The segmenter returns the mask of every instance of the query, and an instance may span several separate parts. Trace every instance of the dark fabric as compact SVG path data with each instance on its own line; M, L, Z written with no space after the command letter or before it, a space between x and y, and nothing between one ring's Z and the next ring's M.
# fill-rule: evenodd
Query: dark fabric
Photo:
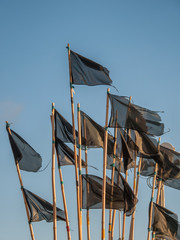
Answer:
M28 205L28 206L30 213L30 221L32 222L36 222L44 220L46 220L46 222L52 222L53 220L53 205L31 192L24 188L24 192ZM57 221L60 220L65 221L65 216L64 211L58 208L56 208L57 217Z
M158 113L154 111L149 110L131 103L129 103L129 99L126 98L126 97L109 94L109 96L111 104L111 114L109 122L109 127L116 127L116 113L117 111L118 118L117 123L120 128L132 129L152 135L161 136L164 132L164 125L165 124L161 123L161 119Z
M73 129L71 124L56 110L55 111L55 133L56 139L59 139L64 142L69 143L74 143L73 136ZM76 130L76 142L78 142L78 133Z
M15 160L19 162L19 166L21 170L32 172L36 172L41 168L42 164L42 159L40 155L21 137L16 133L12 130L9 131L11 131L11 135L8 130L8 132L10 143L13 153Z
M130 133L132 134L128 134L128 142L127 142L129 149L133 150L138 152L138 157L153 159L158 163L161 168L164 168L164 158L161 152L161 151L158 150L158 143L156 139L142 132L139 132L135 130L130 130ZM125 131L124 134L126 137L127 139L127 134ZM122 128L121 131L123 131Z
M58 156L58 164L59 168L61 166L71 165L75 165L74 158L74 151L72 150L65 144L60 140L58 139L56 139L56 149ZM84 161L82 159L82 167L86 167L86 165ZM79 157L77 154L77 159L79 159Z
M134 207L137 202L137 200L128 184L125 183L125 181L121 174L121 182L117 184L115 181L114 186L111 185L111 181L107 176L106 181L106 209L114 209L125 210L126 213L131 213L131 211ZM82 175L83 183L83 204L82 202L83 209L101 209L102 207L102 191L103 179L99 177L92 175Z
M93 148L104 148L104 139L105 129L97 123L85 113L82 111L80 111L81 119L81 130L82 140L82 144L84 147ZM114 140L112 135L108 134L108 140L107 153L109 154L113 154Z
M160 239L162 238L176 240L180 240L180 224L179 224L177 215L174 213L165 208L160 206L160 205L153 203L153 208L152 227L152 231L156 232L155 233L156 239Z
M180 157L178 152L173 151L170 149L160 146L160 150L163 157L163 169L161 168L158 169L157 176L158 178L162 178L164 184L170 187L180 190L180 168L179 161ZM154 163L153 159L142 159L141 168L141 175L145 176L149 176L153 177L155 165L155 161Z
M109 76L109 72L106 68L101 65L90 60L72 51L70 51L71 62L72 78L72 82L73 84L82 85L94 86L97 85L111 85L112 83L112 81Z

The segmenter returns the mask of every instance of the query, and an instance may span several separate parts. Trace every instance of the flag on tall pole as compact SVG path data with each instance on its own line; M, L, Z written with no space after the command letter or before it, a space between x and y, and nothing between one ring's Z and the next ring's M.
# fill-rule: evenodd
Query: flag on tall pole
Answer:
M144 132L151 135L159 136L163 134L164 132L164 125L165 124L161 123L161 118L158 112L147 109L134 104L129 104L129 99L126 97L115 95L109 94L109 98L111 103L111 114L109 122L109 127L115 127L116 121L115 123L116 113L117 110L118 114L118 119L117 123L118 127L128 129L132 129L136 130L140 132Z
M73 91L73 85L72 87L73 81L72 76L71 61L70 46L68 43L68 53L69 65L69 69L70 87L70 91L71 103L72 121L73 138L74 152L74 156L75 168L76 186L77 205L77 209L78 223L78 228L79 240L82 240L82 224L80 210L80 203L79 186L78 168L77 159L77 154L76 143L77 137L75 127L74 109Z
M69 50L70 54L70 58L72 77L72 84L83 85L93 86L98 85L111 85L112 83L112 81L109 76L109 72L108 69L97 63L80 55L76 53L71 50Z
M25 146L28 146L27 150L28 148L29 150L29 146L23 139L19 138L19 135L15 134L15 132L13 132L17 137L16 141L12 136L12 130L11 132L10 126L6 120L6 127L9 137L10 142L14 156L15 160L16 167L20 184L23 197L26 210L26 211L28 222L31 238L33 240L35 240L33 229L32 225L30 221L30 215L28 210L28 206L23 189L23 184L21 175L20 170L19 162L23 160L24 159L23 156L24 156L18 146L22 144L15 144L20 140L18 139L22 140L25 144ZM29 168L29 164L25 165L27 164L23 164L23 165L22 169L24 170L26 169L27 171L31 170L35 171L33 170L37 170L36 171L40 168L36 167L35 168L35 169L31 166ZM39 159L39 155L40 156L38 153L38 159L37 157L38 163L37 165L39 166L39 160L40 162L40 167L41 165L42 159ZM20 141L20 143L23 142L21 141ZM32 150L31 146L30 149ZM34 153L36 153L35 150ZM30 152L32 153L31 150ZM24 163L24 161L22 162Z

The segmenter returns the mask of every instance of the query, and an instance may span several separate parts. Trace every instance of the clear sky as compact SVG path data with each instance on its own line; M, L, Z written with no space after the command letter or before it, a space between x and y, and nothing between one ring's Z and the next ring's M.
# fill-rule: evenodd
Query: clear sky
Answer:
M51 161L51 127L50 118L52 101L60 113L71 123L71 118L68 59L66 45L70 42L71 49L101 64L109 69L111 78L119 93L112 87L111 93L132 97L133 103L154 110L163 110L162 119L165 124L166 131L171 130L161 138L161 142L169 142L180 152L180 130L179 126L180 116L179 108L180 70L180 0L142 0L86 1L40 0L36 1L12 0L0 0L0 77L1 81L0 92L0 159L1 163L0 176L1 195L0 200L0 239L5 240L15 239L22 240L30 239L25 209L13 157L4 123L7 119L11 123L11 128L19 134L34 148L40 153L43 159L43 168ZM81 109L103 126L105 122L106 86L89 87L85 86L75 86L75 110L77 103L81 103ZM151 192L146 183L146 179L141 177L140 182L139 201L137 207L135 225L135 239L143 240L147 237L148 209ZM51 163L45 171L38 173L21 172L24 186L31 191L52 202L51 180ZM76 194L75 190L74 167L63 167L63 174L68 207L72 240L77 240ZM180 192L176 190L165 187L166 207L180 215ZM101 233L101 210L92 210L90 214L91 232L91 239L96 240L100 239ZM33 225L36 239L50 240L53 235L52 224L44 221ZM89 150L88 156L89 164L98 167L99 171L89 168L90 173L102 176L102 150ZM63 209L58 173L56 170L57 206ZM65 222L58 222L58 239L66 239ZM85 216L85 210L83 216L83 240L86 239ZM129 223L131 219L127 219L126 238L128 240ZM132 172L129 172L129 179L132 187ZM119 237L117 227L115 233L115 240ZM106 227L108 224L108 212L106 212Z

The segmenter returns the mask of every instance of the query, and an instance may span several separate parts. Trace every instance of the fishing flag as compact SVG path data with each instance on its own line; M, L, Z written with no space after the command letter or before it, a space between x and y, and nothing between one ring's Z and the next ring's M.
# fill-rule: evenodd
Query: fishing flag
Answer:
M131 214L131 210L133 209L137 202L137 200L132 191L129 185L125 183L125 181L121 174L121 180L118 185L115 181L114 185L111 184L111 179L107 177L106 178L106 209L111 209L126 210L124 211ZM83 209L102 209L102 191L103 179L97 176L93 175L82 175L83 194L83 198L82 205Z
M85 113L82 111L80 111L81 119L81 128L82 140L82 144L84 147L93 148L104 148L104 139L105 129L97 123ZM108 140L107 153L109 154L113 154L114 140L113 136L109 134L108 135Z
M161 136L164 132L164 125L161 121L161 117L159 116L158 112L152 111L148 109L138 106L129 102L129 98L122 96L113 95L109 93L109 97L111 104L111 114L109 122L109 127L115 128L116 126L116 111L118 116L117 123L118 127L128 129L132 129L152 135Z
M152 227L152 231L155 232L155 239L164 239L171 240L169 239L176 240L180 240L180 224L178 221L178 216L174 213L167 209L157 204L153 203L153 210Z
M168 186L176 189L180 190L180 153L177 152L173 150L167 148L161 145L160 148L161 155L163 156L163 168L159 168L157 174L157 176L158 178L162 178L163 183ZM141 169L141 175L144 176L149 176L153 177L154 173L155 163L153 159L148 159L144 158L143 160L142 158Z
M61 167L59 166L71 165L75 165L74 158L74 151L71 149L64 143L61 140L57 139L56 138L55 146L56 144L56 149L58 156L58 166ZM82 160L82 167L86 167L86 163ZM77 154L77 159L79 158Z
M19 166L21 170L32 172L36 172L41 168L42 164L42 159L40 155L21 137L15 132L12 130L11 129L9 133L9 130L7 129L9 137L10 143L13 153L15 161L15 162L18 161L19 162Z
M73 136L73 129L71 124L56 110L55 111L55 135L56 139L58 139L64 142L69 143L74 143ZM78 142L78 133L76 130L75 134L76 132L76 142Z
M93 86L98 85L111 85L112 83L112 81L109 76L109 72L108 69L99 64L76 53L72 51L70 51L71 66L72 74L72 84L83 85Z
M31 192L24 188L23 189L24 193L28 206L30 214L30 222L36 222L44 220L46 220L46 222L53 222L53 205ZM57 220L60 220L65 221L65 216L64 211L58 208L56 208L57 218Z

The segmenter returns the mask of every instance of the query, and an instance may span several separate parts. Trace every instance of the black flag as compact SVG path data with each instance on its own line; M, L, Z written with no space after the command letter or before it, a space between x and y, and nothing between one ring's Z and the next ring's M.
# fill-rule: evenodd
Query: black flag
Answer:
M133 193L132 189L130 187L126 182L124 178L120 174L120 179L119 183L115 182L113 186L112 187L111 181L107 176L106 179L106 209L114 209L125 210L125 211L128 215L132 214L132 210L135 206L137 202L137 200ZM93 175L82 175L83 187L83 204L82 202L83 209L101 209L102 207L102 189L103 179L97 176Z
M56 139L55 146L56 144L56 149L58 156L58 166L75 165L74 158L74 151L70 149L67 145L60 140L58 139ZM82 167L86 167L86 165L84 161L82 159ZM78 156L77 154L77 158L78 160Z
M53 220L53 205L31 192L24 188L25 189L23 189L28 206L30 213L30 222L36 222L40 221L45 220L48 222L52 222ZM60 220L65 221L65 216L64 211L58 208L56 208L57 216L57 220Z
M71 64L72 76L72 84L83 85L93 86L98 85L111 85L112 83L112 81L109 76L109 72L106 68L101 65L78 54L72 51L70 51Z
M8 132L10 142L13 153L15 160L19 162L19 166L21 170L32 172L36 172L40 169L42 165L42 161L41 157L25 140L12 130L10 130L11 133Z
M111 114L109 123L109 127L116 127L116 111L118 116L117 122L118 126L118 127L123 128L136 130L140 132L144 132L148 134L153 135L159 136L163 134L164 130L164 125L165 124L161 123L161 118L158 113L136 105L128 102L130 101L126 97L109 94L109 96L111 104Z
M157 204L153 203L153 210L152 227L152 231L155 232L155 239L165 239L180 240L180 224L178 221L178 216L174 213L167 209Z

